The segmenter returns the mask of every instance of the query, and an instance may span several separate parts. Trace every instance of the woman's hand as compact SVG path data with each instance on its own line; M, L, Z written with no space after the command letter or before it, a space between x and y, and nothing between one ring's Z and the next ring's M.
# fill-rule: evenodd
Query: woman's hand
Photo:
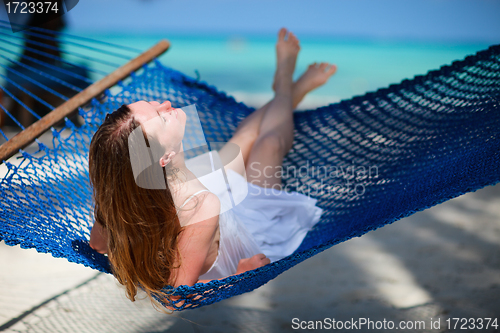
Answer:
M102 254L106 254L108 250L107 246L108 238L107 232L105 228L100 225L100 223L94 223L94 225L91 230L90 239L89 244L91 248Z
M247 271L256 269L263 266L268 264L271 262L269 258L266 257L263 253L259 253L249 258L245 258L240 260L238 264L237 271L235 274L231 275L231 276L240 274ZM196 282L201 283L208 283L212 281L210 280L199 280ZM227 277L222 277L224 278L217 279L220 280L224 279Z
M242 259L239 261L236 274L238 274L251 270L261 267L270 263L270 259L266 257L263 253L261 253L253 256L249 258Z

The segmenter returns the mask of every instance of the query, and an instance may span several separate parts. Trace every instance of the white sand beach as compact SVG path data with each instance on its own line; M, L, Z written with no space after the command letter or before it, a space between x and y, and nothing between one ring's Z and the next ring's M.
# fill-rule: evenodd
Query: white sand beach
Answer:
M426 326L404 332L445 332L446 318L473 318L498 317L500 304L500 184L467 194L401 220L360 237L335 246L296 266L255 291L197 309L167 315L154 310L148 300L131 303L124 295L124 291L111 276L46 255L1 244L0 249L0 330L7 332L224 332L292 332L301 322L322 321L326 318L344 321L364 319L393 321L397 325L424 322ZM431 321L440 323L439 329L430 327ZM374 331L365 327L357 331L366 332ZM490 328L481 332L492 332L496 329Z

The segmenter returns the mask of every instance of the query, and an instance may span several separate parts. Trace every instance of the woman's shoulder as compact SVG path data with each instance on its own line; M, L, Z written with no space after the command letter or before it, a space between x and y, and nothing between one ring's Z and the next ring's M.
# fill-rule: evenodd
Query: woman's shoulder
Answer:
M214 194L206 189L202 189L195 192L188 198L182 208L182 212L180 212L183 221L182 226L186 226L192 224L204 221L211 224L217 223L220 212L220 199Z
M200 198L200 205L201 203L200 211L205 212L215 212L219 213L220 209L220 201L218 197L218 196L211 192L207 189L205 189L205 190L197 192L196 196Z

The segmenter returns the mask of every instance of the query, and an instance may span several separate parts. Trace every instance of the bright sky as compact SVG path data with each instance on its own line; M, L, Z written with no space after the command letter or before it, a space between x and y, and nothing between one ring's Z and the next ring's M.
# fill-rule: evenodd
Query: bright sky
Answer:
M286 26L298 34L323 34L331 36L348 37L403 39L419 39L440 41L500 43L500 0L304 0L145 0L81 0L69 14L69 20L71 27L77 30L94 30L110 32L142 32L236 33L274 34L280 26Z
M72 29L77 31L143 33L189 33L193 34L212 33L239 34L275 34L280 27L284 26L301 35L324 35L350 38L354 37L383 39L464 42L486 42L491 44L500 43L500 0L81 0L67 16ZM0 19L6 19L5 7L0 5Z

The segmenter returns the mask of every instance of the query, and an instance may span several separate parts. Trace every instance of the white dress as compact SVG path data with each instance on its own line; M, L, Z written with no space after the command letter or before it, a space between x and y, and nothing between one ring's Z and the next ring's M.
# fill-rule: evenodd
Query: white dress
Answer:
M209 154L212 172L198 178L208 190L218 196L221 203L221 212L219 216L219 226L220 234L218 255L210 269L199 278L209 280L222 278L235 274L240 259L247 258L259 253L263 253L273 262L292 254L299 246L307 233L319 220L323 210L315 205L317 200L296 192L289 192L273 189L266 189L247 182L243 176L229 168L226 172L226 176L222 178L223 173L221 169L215 170L213 161L219 156L215 150L190 160L186 160L186 166L196 174L196 167L203 155ZM201 190L187 199L181 207L196 195L207 190Z

